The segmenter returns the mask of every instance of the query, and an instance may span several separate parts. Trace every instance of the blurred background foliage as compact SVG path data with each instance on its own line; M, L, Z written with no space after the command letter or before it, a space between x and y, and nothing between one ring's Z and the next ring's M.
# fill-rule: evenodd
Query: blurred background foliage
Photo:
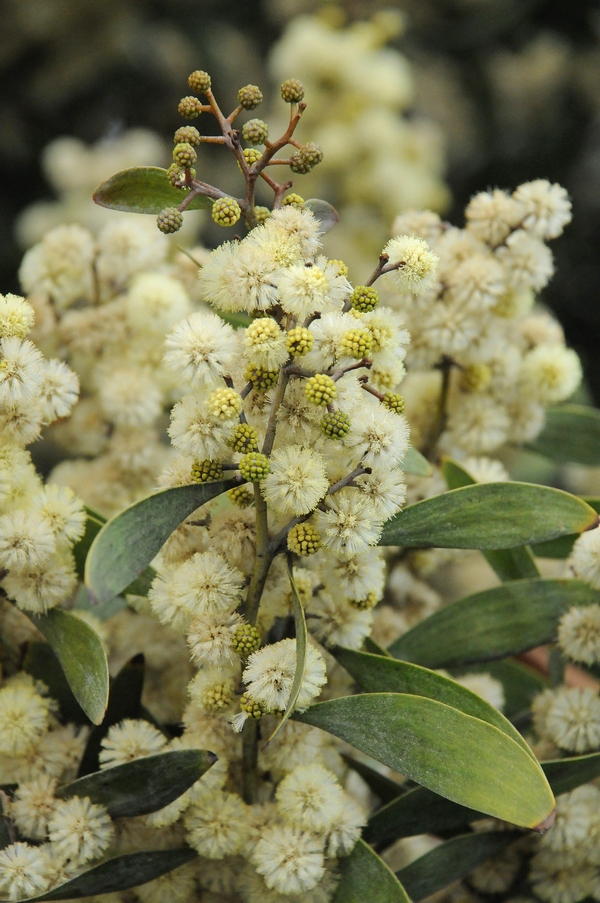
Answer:
M117 137L132 127L149 129L165 141L165 150L150 134L132 139L133 152L153 152L149 164L167 161L171 134L180 123L176 110L188 72L199 67L210 70L219 99L233 107L238 86L249 82L261 85L266 97L264 115L275 109L281 68L275 48L287 40L299 16L316 15L323 27L336 30L378 15L383 43L396 52L396 67L404 65L411 88L391 102L408 159L409 144L416 164L425 161L428 178L420 193L410 192L416 169L402 170L398 178L405 185L405 206L415 206L415 198L460 224L462 211L473 192L495 186L511 188L527 180L541 177L564 184L574 200L574 221L554 247L557 273L543 297L563 322L569 343L582 355L589 385L600 401L600 369L595 366L600 333L600 14L597 0L403 0L393 3L353 0L337 4L320 0L28 0L3 0L0 35L0 70L3 88L0 99L0 270L2 291L18 291L17 270L23 251L52 220L47 208L29 206L60 191L60 182L73 183L73 166L88 165L91 185L96 176L94 155L81 144L63 145L61 153L43 150L58 137L71 136L90 146ZM359 153L348 133L349 180L323 165L317 190L329 200L349 208L344 239L360 255L359 245L391 225L393 211L386 209L385 200L352 207L352 179L381 137L376 127ZM321 75L312 68L313 87L322 93L313 123L308 118L302 140L317 140L308 127L319 129L330 114L330 124L341 130L348 117L339 103L342 89L330 73ZM364 108L352 110L357 132L372 110ZM209 232L203 238L212 245L223 237ZM126 152L113 158L132 166ZM299 179L294 188L308 198ZM282 77L306 74L293 70Z

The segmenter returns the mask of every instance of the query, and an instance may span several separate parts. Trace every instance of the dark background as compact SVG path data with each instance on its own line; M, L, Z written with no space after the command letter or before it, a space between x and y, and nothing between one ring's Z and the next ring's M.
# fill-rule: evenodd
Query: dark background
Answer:
M510 187L540 176L565 185L574 200L574 220L563 237L553 243L557 273L543 296L563 323L568 341L582 355L588 383L600 402L600 303L600 5L593 0L410 0L392 5L353 0L342 5L350 19L368 15L378 7L393 6L407 13L409 31L396 42L399 49L413 60L418 87L420 71L438 60L451 67L471 112L473 130L468 151L449 140L447 180L454 199L447 218L461 225L465 204L473 193L491 186ZM263 62L286 22L268 3L239 0L2 0L0 7L0 292L18 291L17 270L22 253L13 236L14 218L23 207L50 194L39 164L40 151L56 136L74 135L90 143L131 126L145 126L168 138L180 123L175 110L189 70L208 68L222 95L230 92L233 107L237 87L248 82L268 85ZM531 111L515 102L510 120L498 106L486 62L500 50L517 54L539 35L558 38L568 50L569 69L534 123L526 121ZM417 93L418 113L443 120L436 107L434 91ZM306 11L324 4L287 0L288 7L301 7Z

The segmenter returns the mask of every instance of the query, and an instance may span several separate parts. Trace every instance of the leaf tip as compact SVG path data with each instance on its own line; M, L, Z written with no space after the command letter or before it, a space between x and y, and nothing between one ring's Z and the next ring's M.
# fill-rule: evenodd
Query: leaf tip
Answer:
M211 751L207 751L207 757L208 761L211 766L217 762L218 760L218 756L214 753Z
M586 527L585 528L583 532L587 532L596 529L600 526L600 515L596 514L594 521L588 526Z
M553 825L555 821L556 817L556 808L554 807L547 817L538 824L533 826L532 830L537 833L542 834L546 833Z

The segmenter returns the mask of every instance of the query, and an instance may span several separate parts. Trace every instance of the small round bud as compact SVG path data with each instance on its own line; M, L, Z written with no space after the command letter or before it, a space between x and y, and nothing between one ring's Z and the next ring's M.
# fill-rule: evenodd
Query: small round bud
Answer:
M258 450L258 432L254 427L246 423L241 423L236 426L228 443L231 448L236 452L243 453L253 452Z
M318 551L322 544L321 536L316 528L310 524L305 522L294 526L289 531L287 539L287 545L289 550L296 554L305 556L313 554Z
M186 96L179 101L178 108L178 112L183 118L192 119L197 118L202 111L202 104L196 97L190 96Z
M227 496L229 497L233 504L242 509L250 507L254 501L254 493L244 485L235 487L227 492Z
M246 623L238 626L233 633L231 644L233 648L242 658L246 658L251 654L259 649L261 644L261 636L258 629L250 624Z
M247 714L248 717L257 720L267 713L268 709L263 704L256 701L247 694L243 694L240 698L240 709Z
M229 708L233 702L234 694L233 682L231 680L223 683L215 685L207 689L202 693L201 702L204 708L208 710L217 711Z
M201 138L200 134L196 128L192 126L181 126L174 134L174 144L186 143L195 147L199 146L201 142Z
M373 343L373 337L369 329L358 328L357 329L349 330L343 335L340 344L340 349L342 354L360 360L368 355L372 349Z
M379 600L377 593L370 591L363 599L353 599L349 600L352 607L358 610L363 611L372 610Z
M389 410L393 413L402 414L405 408L405 400L400 394L387 391L384 395L381 403Z
M158 214L156 222L159 230L165 234L169 234L177 232L181 227L183 223L183 215L176 207L167 207Z
M303 198L299 195L295 193L291 193L285 197L282 202L283 206L293 206L299 208L303 207L305 202Z
M238 202L234 198L226 197L215 200L212 206L212 218L216 224L226 227L234 225L240 219L241 213L241 209Z
M344 438L349 432L351 424L350 418L346 413L339 411L327 412L322 419L320 423L320 429L328 438L338 440Z
M190 478L193 483L205 483L217 480L223 479L223 470L221 461L206 459L201 461L194 461L191 470Z
M460 377L460 387L463 391L471 393L475 392L484 391L490 384L492 377L492 372L489 366L485 364L472 364L465 367L462 371Z
M202 70L197 70L188 75L188 87L197 93L206 93L211 87L211 78L208 73Z
M309 164L311 168L319 164L323 159L323 152L320 146L313 142L309 142L301 148L301 152L304 158Z
M336 259L331 259L327 261L327 265L337 265L338 275L343 277L347 277L349 273L348 267L343 260Z
M264 144L268 138L269 132L268 125L261 119L256 118L250 120L243 125L242 130L243 139L247 142L254 145L259 144Z
M295 356L302 356L310 352L313 346L314 340L313 334L307 328L301 327L294 327L287 333L286 346L289 354Z
M308 162L303 157L301 150L295 150L290 156L290 167L291 171L297 174L306 174L310 172L312 168Z
M325 374L317 374L307 379L305 386L305 393L306 397L312 404L325 406L331 403L336 396L337 392L337 388L333 379L329 376Z
M195 149L191 144L185 142L181 142L174 147L173 154L173 160L180 168L188 168L196 162L197 156Z
M268 458L264 455L257 452L246 453L240 460L239 465L239 470L242 477L246 480L253 482L258 482L265 479L270 471L270 463Z
M297 103L303 100L304 96L304 87L298 79L290 78L282 83L280 89L282 99L287 103Z
M268 207L260 206L255 206L253 209L255 218L257 225L264 223L271 215L271 211Z
M238 90L238 102L245 110L251 110L258 106L263 101L263 95L260 89L254 85L247 85Z
M211 393L208 400L209 413L217 420L224 421L235 419L239 416L243 406L243 401L240 395L234 389L228 388L220 388Z
M277 383L279 375L279 370L270 370L257 366L249 362L244 372L244 377L247 381L252 383L255 390L262 392L266 391Z
M181 189L186 187L186 171L180 167L176 163L172 163L167 170L167 179L172 187Z
M375 309L379 302L379 295L377 290L371 287L363 286L356 286L351 294L350 299L352 309L362 313L370 312Z
M257 148L245 148L243 151L243 155L246 163L249 168L260 159L263 153ZM241 172L241 167L238 161L238 167Z

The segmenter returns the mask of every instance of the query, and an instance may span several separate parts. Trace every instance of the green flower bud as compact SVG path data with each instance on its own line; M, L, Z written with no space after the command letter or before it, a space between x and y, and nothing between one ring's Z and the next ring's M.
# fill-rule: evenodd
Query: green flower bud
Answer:
M287 333L286 344L288 353L294 356L302 356L308 353L312 349L314 341L313 335L307 328L301 327L294 327Z
M254 501L254 493L244 485L233 488L226 493L234 505L243 509L250 507Z
M249 718L258 720L268 711L264 705L254 700L247 694L243 694L240 698L240 709L247 714Z
M369 354L373 345L373 337L371 333L368 329L358 328L357 329L349 330L344 334L340 343L340 349L343 354L354 358L360 360Z
M244 372L244 377L247 381L252 383L255 390L263 392L267 390L276 384L279 374L279 370L269 370L257 366L249 362Z
M202 111L202 105L198 98L191 96L186 96L180 100L178 107L178 111L181 116L188 119L193 119L198 117Z
M167 207L158 214L156 222L158 228L162 233L167 234L173 233L179 230L183 223L183 215L176 207Z
M405 407L405 399L399 394L387 391L383 396L382 403L387 409L396 414L402 414Z
M246 423L241 423L236 426L228 443L235 452L242 453L254 452L258 450L258 432L254 427Z
M206 459L201 461L194 461L191 470L190 480L194 483L200 484L223 479L223 470L221 461Z
M328 438L337 440L341 439L348 434L351 424L350 418L346 413L339 411L327 412L322 419L320 423L320 429Z
M351 294L350 299L352 309L362 313L370 312L379 304L379 296L377 290L371 287L363 286L356 286Z
M201 137L199 132L194 126L181 126L174 134L174 140L175 144L186 143L196 147L200 145L201 141Z
M226 197L215 200L212 206L212 218L216 224L226 227L234 225L240 219L241 213L241 209L238 202L234 198Z
M173 160L180 168L188 168L196 162L197 158L196 152L193 146L189 143L181 142L174 147L173 154Z
M195 91L197 93L206 93L211 87L211 78L207 72L201 70L197 70L188 75L188 84L191 90Z
M328 265L336 265L338 269L338 275L340 276L347 277L349 273L348 267L344 261L336 259L329 259L327 262Z
M258 106L263 101L263 95L260 89L254 85L246 85L238 91L238 102L245 110L251 110Z
M305 522L294 526L288 533L287 542L288 549L292 552L299 555L306 556L313 554L318 551L322 544L321 536L316 528L310 524Z
M269 133L268 125L263 120L256 118L245 123L242 128L242 135L244 140L249 143L254 145L259 144L263 144L267 141Z
M167 170L167 178L172 187L181 189L186 187L186 171L180 167L176 163L172 163ZM195 175L195 171L192 170L192 174Z
M305 386L305 393L306 397L312 404L325 406L331 403L336 396L337 392L337 388L333 379L329 376L325 374L317 374L307 379Z
M298 79L290 78L282 83L280 89L282 99L287 103L297 103L303 100L305 91L304 92L304 87Z
M290 205L298 208L302 208L305 202L303 198L299 195L295 193L291 193L285 197L282 203L284 207Z
M239 465L239 470L242 477L246 480L253 482L258 482L265 479L270 471L270 463L268 458L264 455L257 452L246 453L240 460Z
M258 650L261 644L261 637L260 633L256 627L246 623L238 626L234 632L232 638L232 646L241 658L246 658L252 653Z

